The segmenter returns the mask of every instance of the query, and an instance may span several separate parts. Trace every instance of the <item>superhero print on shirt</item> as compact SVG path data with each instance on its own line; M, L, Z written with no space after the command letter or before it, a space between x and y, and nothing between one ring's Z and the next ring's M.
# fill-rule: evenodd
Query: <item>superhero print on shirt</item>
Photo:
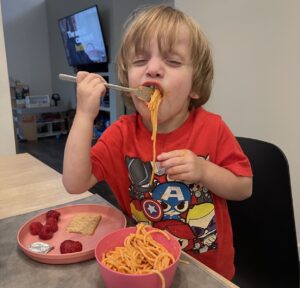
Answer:
M147 197L148 193L156 186L157 181L155 180L151 186L150 184L150 180L152 171L152 167L151 162L143 162L138 158L131 158L127 156L125 159L126 164L128 168L128 171L131 184L129 191L131 198L135 199L139 199L141 200L146 197Z
M156 169L153 184L149 184L153 167L151 162L144 162L138 158L134 158L126 157L125 161L128 168L130 183L129 191L130 199L130 207L133 218L138 222L144 222L161 229L166 230L175 236L180 244L183 250L195 253L202 253L212 249L216 249L217 235L213 199L210 191L200 183L188 184L179 181L169 180L163 168L162 170L159 165L155 165ZM204 159L209 160L208 155Z

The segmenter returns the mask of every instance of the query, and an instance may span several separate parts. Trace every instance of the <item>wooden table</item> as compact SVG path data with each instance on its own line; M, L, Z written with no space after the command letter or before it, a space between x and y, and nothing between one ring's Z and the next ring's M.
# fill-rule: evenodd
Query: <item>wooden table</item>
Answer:
M42 264L29 258L18 248L17 239L17 232L23 224L37 214L54 206L64 206L65 203L80 204L96 203L110 205L107 201L98 195L88 192L78 195L71 195L66 192L61 181L62 175L28 154L18 154L13 156L0 156L0 270L0 287L6 288L15 287L29 288L46 286L52 288L62 287L66 288L87 287L103 288L104 286L98 270L98 265L95 259L79 263L64 265L52 265ZM236 288L237 286L195 259L183 253L181 259L190 264L179 264L171 288L201 287L206 288L222 288L227 287Z
M0 219L8 217L22 214L48 207L66 203L90 196L93 193L87 192L77 195L70 195L65 189L62 183L62 175L29 154L25 153L23 154L19 154L7 156L0 156Z

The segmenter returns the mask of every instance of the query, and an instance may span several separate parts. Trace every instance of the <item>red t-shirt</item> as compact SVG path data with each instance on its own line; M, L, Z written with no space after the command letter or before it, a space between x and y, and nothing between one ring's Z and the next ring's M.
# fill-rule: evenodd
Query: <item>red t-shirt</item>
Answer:
M225 277L231 280L234 275L234 253L231 224L226 202L225 200L215 195L200 183L187 184L169 179L164 170L159 168L159 162L155 167L155 178L153 184L149 185L152 169L152 147L151 134L143 124L140 114L123 116L106 130L91 150L92 170L97 179L106 181L115 195L121 209L136 220L146 222L155 227L167 230L177 238L183 250ZM164 134L157 134L157 156L161 153L179 149L189 149L199 157L203 158L229 170L238 176L252 176L250 164L232 133L219 116L208 112L202 108L193 110L183 125L174 131Z

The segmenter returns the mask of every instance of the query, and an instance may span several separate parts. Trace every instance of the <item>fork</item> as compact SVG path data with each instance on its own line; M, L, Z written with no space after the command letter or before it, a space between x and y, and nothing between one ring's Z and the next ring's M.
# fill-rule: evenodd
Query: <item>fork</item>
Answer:
M137 97L142 100L146 102L149 102L152 94L153 94L154 90L153 88L143 86L136 88L131 88L117 85L108 83L104 83L105 87L111 89L123 92L128 92L132 93ZM76 83L76 77L71 75L63 74L59 74L59 79L65 81Z

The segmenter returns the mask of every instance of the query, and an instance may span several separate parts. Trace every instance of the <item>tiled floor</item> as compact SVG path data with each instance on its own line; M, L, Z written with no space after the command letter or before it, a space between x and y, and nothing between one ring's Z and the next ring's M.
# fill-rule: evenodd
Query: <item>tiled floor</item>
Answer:
M22 141L18 142L17 147L17 153L23 153L27 152L46 164L60 173L62 173L63 167L63 159L64 149L66 141L66 136L60 136L59 138L53 137L42 138L37 141ZM93 193L96 193L100 195L112 204L117 206L116 200L108 185L105 182L99 183L89 190Z

